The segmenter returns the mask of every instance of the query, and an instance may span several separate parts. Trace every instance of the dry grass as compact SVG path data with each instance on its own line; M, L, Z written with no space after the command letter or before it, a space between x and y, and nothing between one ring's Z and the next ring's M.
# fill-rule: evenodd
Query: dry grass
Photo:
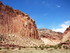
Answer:
M45 50L36 49L38 50L34 49L25 49L21 50L0 50L0 53L70 53L70 49L58 49L51 50L43 49Z

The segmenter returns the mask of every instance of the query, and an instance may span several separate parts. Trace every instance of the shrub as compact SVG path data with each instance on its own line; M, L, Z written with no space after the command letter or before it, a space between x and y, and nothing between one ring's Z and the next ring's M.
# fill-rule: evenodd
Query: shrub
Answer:
M19 47L19 50L21 50L21 47Z
M45 46L46 50L47 49L51 47L48 45Z
M60 44L58 44L58 48L61 49L62 45Z
M14 47L10 48L13 49L14 49Z
M37 49L39 47L35 46L34 48Z
M40 45L39 48L41 48L42 51L45 47L44 45Z
M70 49L66 46L63 46L64 49Z
M0 50L2 49L1 47Z

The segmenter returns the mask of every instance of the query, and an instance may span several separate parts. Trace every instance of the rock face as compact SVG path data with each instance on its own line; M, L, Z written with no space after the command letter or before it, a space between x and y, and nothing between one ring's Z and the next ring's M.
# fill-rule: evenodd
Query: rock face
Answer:
M21 12L21 11L18 10L15 10L7 5L3 5L2 2L0 2L0 43L4 43L4 44L15 44L15 45L22 45L23 46L23 45L27 45L30 46L30 45L36 45L34 44L34 41L32 41L32 39L39 39L39 36L38 35L37 27L36 28L35 21L29 17L27 14ZM36 41L35 42L36 42Z
M68 34L66 33L70 32L70 26L65 30L64 34Z
M41 39L44 43L46 45L56 45L60 43L62 38L62 34L64 34L60 32L56 32L48 29L42 28L44 29L38 29L39 35Z
M63 35L62 43L63 42L64 42L68 40L70 40L70 25L65 31Z
M20 12L22 11L12 9L12 8L6 5L5 7L2 3L1 1L0 4L0 33L1 35L5 34L3 35L8 34L14 34L24 36L31 37L36 39L40 38L38 37L38 33L35 23L35 21L30 18L27 14Z
M43 29L38 29L39 35L40 36L53 36L62 35L62 33L60 32L56 32L49 29L41 28Z
M65 31L64 33L57 32L51 31L53 30L43 29L39 29L39 36L40 34L41 39L44 43L46 45L56 45L62 43L63 43L68 40L70 40L70 25Z

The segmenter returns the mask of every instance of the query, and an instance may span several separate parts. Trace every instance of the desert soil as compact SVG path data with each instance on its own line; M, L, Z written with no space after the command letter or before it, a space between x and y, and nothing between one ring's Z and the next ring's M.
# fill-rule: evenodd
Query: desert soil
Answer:
M21 50L0 50L0 53L70 53L70 49L58 49L51 50L43 49L45 50L36 49L38 50L32 49L25 49Z

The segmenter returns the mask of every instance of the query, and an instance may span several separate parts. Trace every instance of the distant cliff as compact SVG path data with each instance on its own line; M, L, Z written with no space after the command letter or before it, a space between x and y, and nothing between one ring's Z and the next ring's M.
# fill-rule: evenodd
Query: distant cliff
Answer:
M39 36L53 36L62 35L64 33L58 32L52 31L52 30L44 28L40 28L42 29L38 29Z
M68 40L70 40L70 25L65 31L63 35L62 43L63 42L64 42Z
M41 28L43 29L38 29L38 32L41 39L44 43L46 45L56 45L60 43L62 38L64 37L62 37L63 33L59 32L56 32L49 29Z
M51 30L47 29L40 29L38 30L39 34L39 35L41 39L45 44L46 45L55 45L68 41L66 40L70 40L70 25L65 31L64 33L59 32L55 32Z

